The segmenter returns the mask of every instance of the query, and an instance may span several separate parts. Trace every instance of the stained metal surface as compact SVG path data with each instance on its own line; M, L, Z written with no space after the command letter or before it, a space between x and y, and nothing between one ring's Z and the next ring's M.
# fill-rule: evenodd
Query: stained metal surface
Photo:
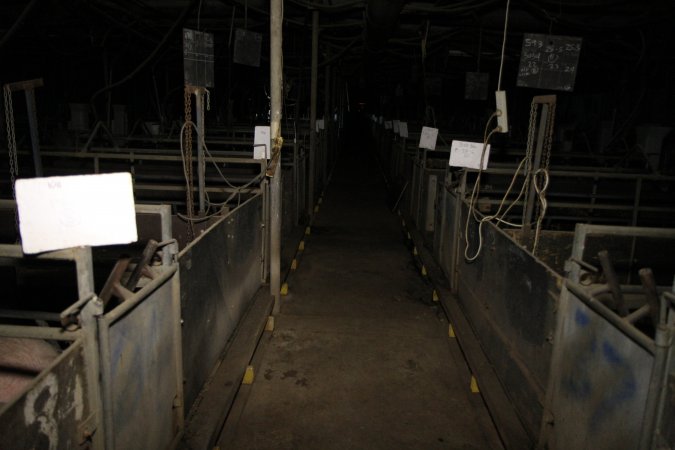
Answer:
M90 395L87 389L88 381L85 369L85 355L83 339L79 339L71 345L53 362L51 366L34 379L30 388L12 403L6 405L0 412L0 449L33 449L37 448L62 449L79 448L80 444L86 441L86 434L92 432L95 421L91 419L93 411Z
M654 359L652 354L626 336L598 313L590 308L568 289L563 289L559 304L559 324L557 333L553 375L550 388L553 428L549 443L550 448L634 449L639 447L645 406Z
M538 434L542 413L552 351L551 339L555 331L557 302L560 291L561 277L519 245L500 229L489 222L483 226L483 247L481 256L469 264L460 256L457 263L457 284L459 299L479 338L486 354L499 374L523 422L533 437ZM473 223L469 228L471 249L478 248L477 224ZM462 236L468 207L462 203L460 222ZM463 239L461 239L459 252L463 251Z
M262 197L258 195L233 211L215 224L179 254L183 331L183 350L185 410L189 410L225 347L227 342L254 294L261 285L262 231Z
M115 432L109 438L113 448L123 449L132 448L167 448L181 431L182 417L174 412L180 405L182 382L180 354L174 350L180 347L180 334L175 333L180 321L178 303L177 274L174 274L159 286L130 309L119 315L114 310L99 319L99 335L101 351L105 411L110 413L108 427Z

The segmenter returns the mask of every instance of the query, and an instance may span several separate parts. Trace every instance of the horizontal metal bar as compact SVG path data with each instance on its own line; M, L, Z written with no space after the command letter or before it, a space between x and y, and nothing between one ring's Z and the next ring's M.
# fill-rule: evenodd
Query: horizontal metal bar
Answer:
M165 267L162 273L148 283L131 297L123 302L117 307L108 313L104 314L103 318L107 323L110 326L135 307L168 280L177 272L178 267L178 263L175 263L168 267Z
M185 186L173 185L140 184L139 184L135 184L134 189L138 191L176 191L183 192L187 189ZM212 193L231 193L236 192L244 194L261 192L260 188L241 188L219 187L206 187L204 191ZM193 187L192 190L197 193L197 187Z
M0 309L0 318L10 319L31 320L42 320L49 321L60 322L60 315L59 313L44 311L15 310L5 309Z
M32 255L26 255L24 254L20 245L12 244L0 244L0 257L13 258L25 258L23 257L32 258L54 260L69 260L74 261L77 257L77 253L76 249L72 248L43 253Z
M183 158L179 155L156 155L144 153L139 154L135 153L112 153L70 152L44 151L40 153L44 157L52 157L82 159L100 159L138 161L155 161L178 162L182 162ZM205 161L219 163L232 163L241 164L260 165L264 164L264 160L255 160L250 156L238 158L233 157L205 156ZM192 160L197 161L196 155Z
M5 85L10 91L15 92L13 91L30 90L35 89L35 88L44 86L44 82L42 78L37 78L39 79L34 79L28 80L9 83Z
M549 177L572 177L587 178L610 179L619 179L632 181L636 181L639 179L650 181L668 181L675 182L675 177L647 174L625 173L595 172L556 170L549 170ZM483 174L495 174L512 175L515 169L515 165L513 169L509 168L490 168L483 170ZM476 173L479 171L475 169L464 169L471 173Z
M10 325L0 324L0 336L7 337L52 340L75 341L80 337L80 330L70 331L59 328L32 326Z
M582 233L585 240L587 235L608 235L615 236L638 237L673 238L675 238L675 229L639 227L623 226L591 225L593 224L577 224L577 233Z
M641 347L654 356L656 349L654 341L630 324L625 322L623 319L595 298L587 293L587 291L580 285L569 280L565 280L565 287L587 306L606 320Z

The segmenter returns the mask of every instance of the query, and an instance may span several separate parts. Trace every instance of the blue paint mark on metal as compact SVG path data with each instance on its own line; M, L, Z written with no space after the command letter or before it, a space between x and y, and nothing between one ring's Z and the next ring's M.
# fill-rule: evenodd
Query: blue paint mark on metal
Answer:
M602 397L597 404L593 411L590 424L592 429L598 427L602 421L619 407L623 403L634 397L637 389L637 383L631 367L612 344L607 341L603 341L602 346L603 359L613 368L612 376L603 381Z
M590 323L590 319L586 313L584 313L581 309L577 309L575 315L575 322L580 326L584 327L588 325Z
M604 358L612 365L621 365L623 360L617 350L607 341L603 341L602 349Z

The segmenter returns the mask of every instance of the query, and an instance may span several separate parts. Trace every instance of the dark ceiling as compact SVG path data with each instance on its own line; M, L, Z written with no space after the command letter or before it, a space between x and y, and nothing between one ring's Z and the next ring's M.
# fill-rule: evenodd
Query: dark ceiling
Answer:
M5 0L0 3L0 82L42 77L52 105L91 101L100 108L101 93L112 92L114 102L129 103L155 96L167 104L182 93L181 28L187 27L215 33L216 75L215 96L241 103L263 101L268 80L269 25L268 4L265 0L37 0L27 1ZM469 0L425 2L408 2L401 0L328 0L321 2L305 0L286 0L284 6L284 64L287 89L306 96L310 62L312 10L320 11L320 74L327 62L351 89L352 100L380 107L384 97L393 95L397 87L406 91L406 95L425 95L420 87L427 78L434 77L463 86L465 71L489 72L491 89L495 87L502 43L506 0ZM505 51L504 88L514 89L523 33L545 33L583 37L583 45L575 91L581 95L609 94L626 99L625 105L615 101L614 109L630 111L636 101L650 101L657 111L651 115L675 120L665 99L673 97L675 43L675 1L600 0L512 0ZM242 28L263 34L262 62L260 69L231 64L233 29ZM441 103L461 96L444 85ZM149 99L142 114L152 113Z

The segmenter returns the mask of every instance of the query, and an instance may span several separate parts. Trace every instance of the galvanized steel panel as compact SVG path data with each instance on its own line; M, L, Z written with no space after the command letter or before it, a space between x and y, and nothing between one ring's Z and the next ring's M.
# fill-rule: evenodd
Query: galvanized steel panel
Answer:
M560 326L557 337L555 376L551 384L553 430L549 447L559 449L634 449L639 447L640 437L653 362L653 355L627 337L600 315L592 310L565 288L560 300Z
M186 413L193 404L255 293L261 285L262 233L262 196L255 196L213 226L179 255L181 286L181 303L183 322L183 355L185 384L184 389Z

